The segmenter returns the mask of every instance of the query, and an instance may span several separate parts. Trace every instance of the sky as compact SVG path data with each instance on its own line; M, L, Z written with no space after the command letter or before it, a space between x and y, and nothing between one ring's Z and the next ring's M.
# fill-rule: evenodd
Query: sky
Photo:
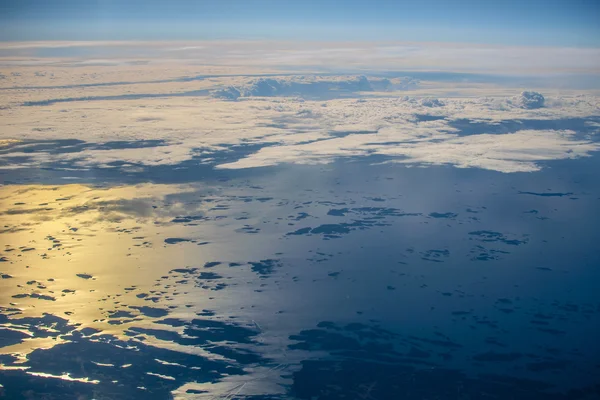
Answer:
M455 42L491 44L600 47L600 1L596 0L481 0L422 0L418 1L386 0L289 0L221 0L217 1L99 0L0 0L0 41L55 40L192 40L215 39L247 39L332 40Z

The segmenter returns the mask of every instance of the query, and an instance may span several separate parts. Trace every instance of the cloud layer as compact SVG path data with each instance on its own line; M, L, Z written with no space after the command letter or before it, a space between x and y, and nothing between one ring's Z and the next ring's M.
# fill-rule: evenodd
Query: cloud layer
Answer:
M337 76L302 78L295 77L254 79L234 88L243 96L234 102L206 97L172 97L131 100L118 100L53 104L34 108L22 106L1 110L5 124L0 141L0 165L4 168L37 168L44 165L65 168L134 168L165 165L211 165L222 170L270 166L283 163L324 164L346 157L381 156L380 161L419 165L448 165L488 169L503 172L527 172L539 170L546 161L584 157L600 149L600 99L594 96L544 97L534 91L503 97L477 97L471 98L398 96L392 93L379 95L373 89L373 83L380 80L364 77ZM299 93L345 91L369 94L361 98L310 100L286 96ZM81 141L74 144L64 144L64 139ZM57 142L40 144L40 140Z

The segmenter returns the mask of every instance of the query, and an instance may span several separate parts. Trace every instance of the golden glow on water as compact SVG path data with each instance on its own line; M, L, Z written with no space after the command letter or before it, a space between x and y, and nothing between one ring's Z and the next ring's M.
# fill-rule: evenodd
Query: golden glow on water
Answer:
M135 321L137 327L149 323L132 307L141 306L165 307L145 300L140 293L150 296L152 291L156 291L156 281L170 271L192 261L202 264L202 248L194 245L193 256L181 251L181 246L165 246L164 239L170 237L185 237L187 228L169 222L177 214L191 211L175 201L169 203L168 211L164 209L165 196L175 193L180 194L197 190L191 186L169 185L146 185L97 188L80 185L56 186L5 186L0 189L0 217L1 225L0 272L4 279L0 279L0 303L9 309L18 309L21 317L40 317L46 314L68 319L69 323L97 329L108 334L121 334L129 322ZM22 343L2 348L1 353L26 353L36 348L48 348L58 343L56 339L31 337ZM123 324L111 324L107 316L119 310L130 313ZM202 298L195 294L196 306L202 309ZM163 288L161 295L169 295ZM194 227L196 236L200 228ZM198 205L197 213L204 206Z
M217 308L214 281L199 279L206 263L228 257L252 257L252 245L244 245L244 240L252 242L254 235L236 234L236 229L249 222L247 216L240 221L229 216L234 198L200 185L146 185L105 187L71 184L67 185L9 185L0 187L0 319L0 330L7 339L0 353L12 361L4 362L0 359L0 371L25 374L42 379L94 386L121 382L105 376L102 371L90 372L82 366L84 361L111 372L123 368L157 382L168 382L178 388L178 376L165 373L164 368L174 368L178 371L197 369L199 374L207 374L203 366L185 365L185 357L196 357L223 365L232 364L231 353L219 351L221 330L229 329L228 316L207 317L204 311ZM254 272L236 268L237 280L215 274L234 287L219 297L220 304L234 304L237 310L246 298L240 291L253 291L242 284L257 278ZM73 369L45 369L31 361L59 351L60 365L74 364ZM223 382L208 385L216 393L229 394L249 385L228 379L224 369ZM146 346L152 365L118 357L122 348L136 353L136 346ZM86 355L69 351L83 334L90 352ZM250 333L255 330L249 317L230 321ZM198 325L189 332L177 322L196 320ZM94 346L104 345L110 342L107 359L102 352L94 353ZM198 219L186 224L175 220L183 216L193 216ZM173 393L176 398L186 398L185 389ZM204 333L218 342L202 342ZM186 387L205 388L190 381ZM185 274L187 267L197 272ZM160 323L163 318L176 322ZM227 337L235 338L235 327L233 332Z
M49 349L60 343L64 343L64 341L58 338L39 338L31 337L23 342L11 346L7 346L0 349L0 354L10 354L17 355L19 359L19 362L24 363L28 359L24 356L33 350L38 349ZM5 367L0 367L1 370Z

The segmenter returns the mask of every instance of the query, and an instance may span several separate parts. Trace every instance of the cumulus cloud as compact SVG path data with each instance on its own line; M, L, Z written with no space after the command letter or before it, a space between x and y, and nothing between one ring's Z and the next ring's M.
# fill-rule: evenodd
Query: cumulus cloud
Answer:
M524 91L514 99L514 103L519 107L527 109L534 109L543 107L545 100L544 96L540 93L533 91Z
M421 100L421 104L425 107L433 108L438 107L443 107L445 104L440 100L436 98L432 98L430 97Z
M370 80L365 76L342 76L332 77L310 76L295 76L280 78L257 78L237 86L233 85L211 91L213 97L230 100L236 100L241 97L266 97L289 96L298 96L311 98L332 97L342 96L349 93L379 91L389 90L392 86L390 79L374 79Z
M212 96L216 98L228 100L236 100L242 95L240 91L236 88L232 86L228 86L228 87L220 89L213 90L211 93Z

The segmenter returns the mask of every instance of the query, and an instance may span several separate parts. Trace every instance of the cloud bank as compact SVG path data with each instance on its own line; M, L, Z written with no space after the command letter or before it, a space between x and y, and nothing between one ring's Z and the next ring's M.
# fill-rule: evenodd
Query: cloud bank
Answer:
M261 78L251 80L239 85L231 85L211 92L212 97L229 100L236 100L242 97L273 97L296 96L308 98L331 98L361 92L384 91L389 90L394 86L389 79L383 78L369 80L366 76L338 76L334 77L312 76L295 76L283 78ZM407 85L414 85L414 81L410 81Z
M222 169L234 169L271 166L284 163L317 164L329 163L344 157L381 156L379 161L418 165L450 165L461 168L481 168L508 173L537 171L548 161L584 157L600 149L600 99L594 96L544 97L539 93L527 91L514 96L473 98L397 96L391 95L329 100L305 100L283 94L316 91L362 91L373 87L373 78L338 76L325 79L269 78L254 79L238 88L224 90L245 95L244 101L224 101L212 98L167 97L127 101L121 100L53 104L36 108L36 113L24 106L1 110L5 128L0 135L0 167L5 168L33 168L59 166L63 168L133 168L166 165L175 167L203 164ZM74 144L63 143L64 139L80 141Z

